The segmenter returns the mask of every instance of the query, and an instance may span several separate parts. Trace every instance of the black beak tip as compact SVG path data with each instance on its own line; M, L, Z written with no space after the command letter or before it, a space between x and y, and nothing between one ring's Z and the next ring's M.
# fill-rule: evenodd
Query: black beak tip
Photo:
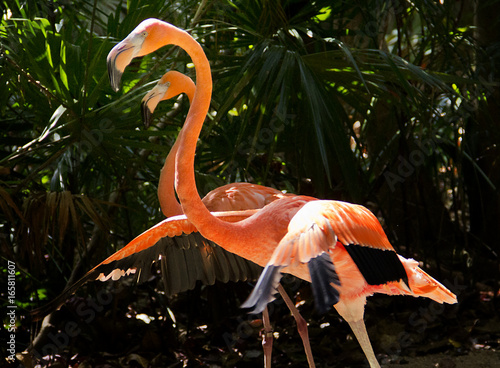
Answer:
M114 66L114 62L110 61L108 61L108 75L112 89L116 92L118 92L120 88L120 83L121 77L123 73L115 68Z
M141 105L142 117L144 126L148 129L151 124L151 119L152 113L149 109L146 103L147 102L142 102Z
M110 83L113 90L113 91L118 92L120 89L120 82L122 73L121 73L118 71L110 71L109 73Z

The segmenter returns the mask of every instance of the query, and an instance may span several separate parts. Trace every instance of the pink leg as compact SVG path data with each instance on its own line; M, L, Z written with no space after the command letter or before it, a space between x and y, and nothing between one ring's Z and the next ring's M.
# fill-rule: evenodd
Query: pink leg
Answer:
M360 320L348 322L356 337L368 361L371 368L381 368L377 360L370 342L363 319Z
M355 335L368 361L371 368L381 368L377 360L371 345L363 319L366 300L366 297L358 297L360 298L350 300L349 304L345 304L342 300L334 306L339 313L348 323Z
M280 283L277 288L283 299L287 305L292 314L296 321L297 329L302 340L307 358L308 363L310 368L315 368L314 358L313 357L308 334L308 328L307 323L302 316Z
M271 368L272 347L273 343L273 334L272 327L270 321L268 309L267 307L262 311L264 330L262 333L262 342L264 354L264 364L265 368Z

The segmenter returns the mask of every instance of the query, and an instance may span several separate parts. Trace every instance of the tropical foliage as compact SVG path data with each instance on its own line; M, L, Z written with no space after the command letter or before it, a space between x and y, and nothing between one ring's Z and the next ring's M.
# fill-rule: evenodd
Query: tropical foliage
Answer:
M438 278L466 288L480 282L485 292L498 292L499 152L499 53L497 2L479 2L475 8L467 1L379 1L215 0L143 1L33 1L11 0L3 3L1 28L0 85L0 244L2 251L2 273L8 275L7 260L17 264L18 350L22 352L38 330L23 313L47 301L97 263L161 219L156 192L160 168L184 120L188 105L182 97L176 104L165 102L158 107L152 128L142 127L139 107L142 96L170 68L195 76L184 51L165 47L150 55L133 61L122 78L122 90L115 94L108 83L105 58L111 48L146 17L159 17L187 30L202 44L212 65L214 91L211 108L197 149L196 174L201 195L226 182L248 181L321 198L346 200L367 205L380 218L392 242L402 255L419 259ZM222 306L236 319L244 290L217 302L206 300L212 292L199 287L189 301L210 306L212 312L193 316L198 309L184 310L186 301L182 295L171 301L161 297L161 285L138 289L134 301L122 295L122 315L146 309L161 320L166 337L161 344L183 335L169 350L168 359L173 362L182 358L208 365L207 354L186 347L186 341L207 337L206 326L211 317L223 318ZM234 344L221 344L230 354L222 364L233 365L249 359ZM171 314L194 322L167 323L166 309ZM71 357L81 342L60 351L63 356ZM6 290L0 290L3 305L8 303ZM90 285L87 293L94 293L103 286ZM217 329L210 327L210 337L217 340ZM318 353L317 361L327 360ZM301 296L308 294L301 285Z

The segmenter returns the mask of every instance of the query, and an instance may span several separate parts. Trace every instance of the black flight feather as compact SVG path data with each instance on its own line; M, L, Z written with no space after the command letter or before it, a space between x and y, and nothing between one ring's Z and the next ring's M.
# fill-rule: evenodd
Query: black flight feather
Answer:
M245 302L240 306L243 308L253 308L250 313L255 314L262 312L269 303L275 300L275 296L279 282L282 276L280 270L284 267L282 266L267 265L261 275L251 294Z
M126 271L132 269L136 270L135 276L139 283L149 280L151 273L151 264L161 259L162 276L166 294L170 296L194 288L197 281L201 281L204 285L212 285L217 280L224 282L233 281L243 281L256 280L262 268L254 263L227 251L220 247L215 243L204 238L201 234L196 232L173 237L165 237L146 249L119 260L101 265L85 275L75 283L66 288L62 293L47 304L32 311L31 315L34 320L40 319L58 308L80 287L88 281L95 281L100 274L107 276L114 270Z
M308 262L308 266L311 278L313 293L315 300L316 308L319 313L324 313L330 309L335 304L339 301L339 291L331 284L340 285L340 281L336 272L334 266L328 253L324 252L312 259Z
M345 248L355 263L368 284L371 285L381 285L393 281L398 281L403 280L408 287L408 277L404 268L404 267L395 251L369 247L370 246L362 246L354 244L346 245Z

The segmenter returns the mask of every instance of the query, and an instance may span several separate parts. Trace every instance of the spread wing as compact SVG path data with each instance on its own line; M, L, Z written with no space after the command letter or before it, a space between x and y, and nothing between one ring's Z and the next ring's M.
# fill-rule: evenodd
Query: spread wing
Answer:
M214 284L216 280L224 282L235 281L257 280L262 268L254 263L227 251L200 235L184 215L180 215L166 219L141 234L120 250L115 253L85 274L82 278L67 288L57 297L46 305L31 311L32 319L37 320L59 307L82 285L89 281L99 280L104 281L109 279L116 280L126 275L135 274L139 283L146 280L150 277L150 270L153 262L159 262L162 270L162 277L166 294L171 295L194 288L197 281L210 285ZM213 215L225 221L238 222L256 212L252 210L226 213L217 212Z

